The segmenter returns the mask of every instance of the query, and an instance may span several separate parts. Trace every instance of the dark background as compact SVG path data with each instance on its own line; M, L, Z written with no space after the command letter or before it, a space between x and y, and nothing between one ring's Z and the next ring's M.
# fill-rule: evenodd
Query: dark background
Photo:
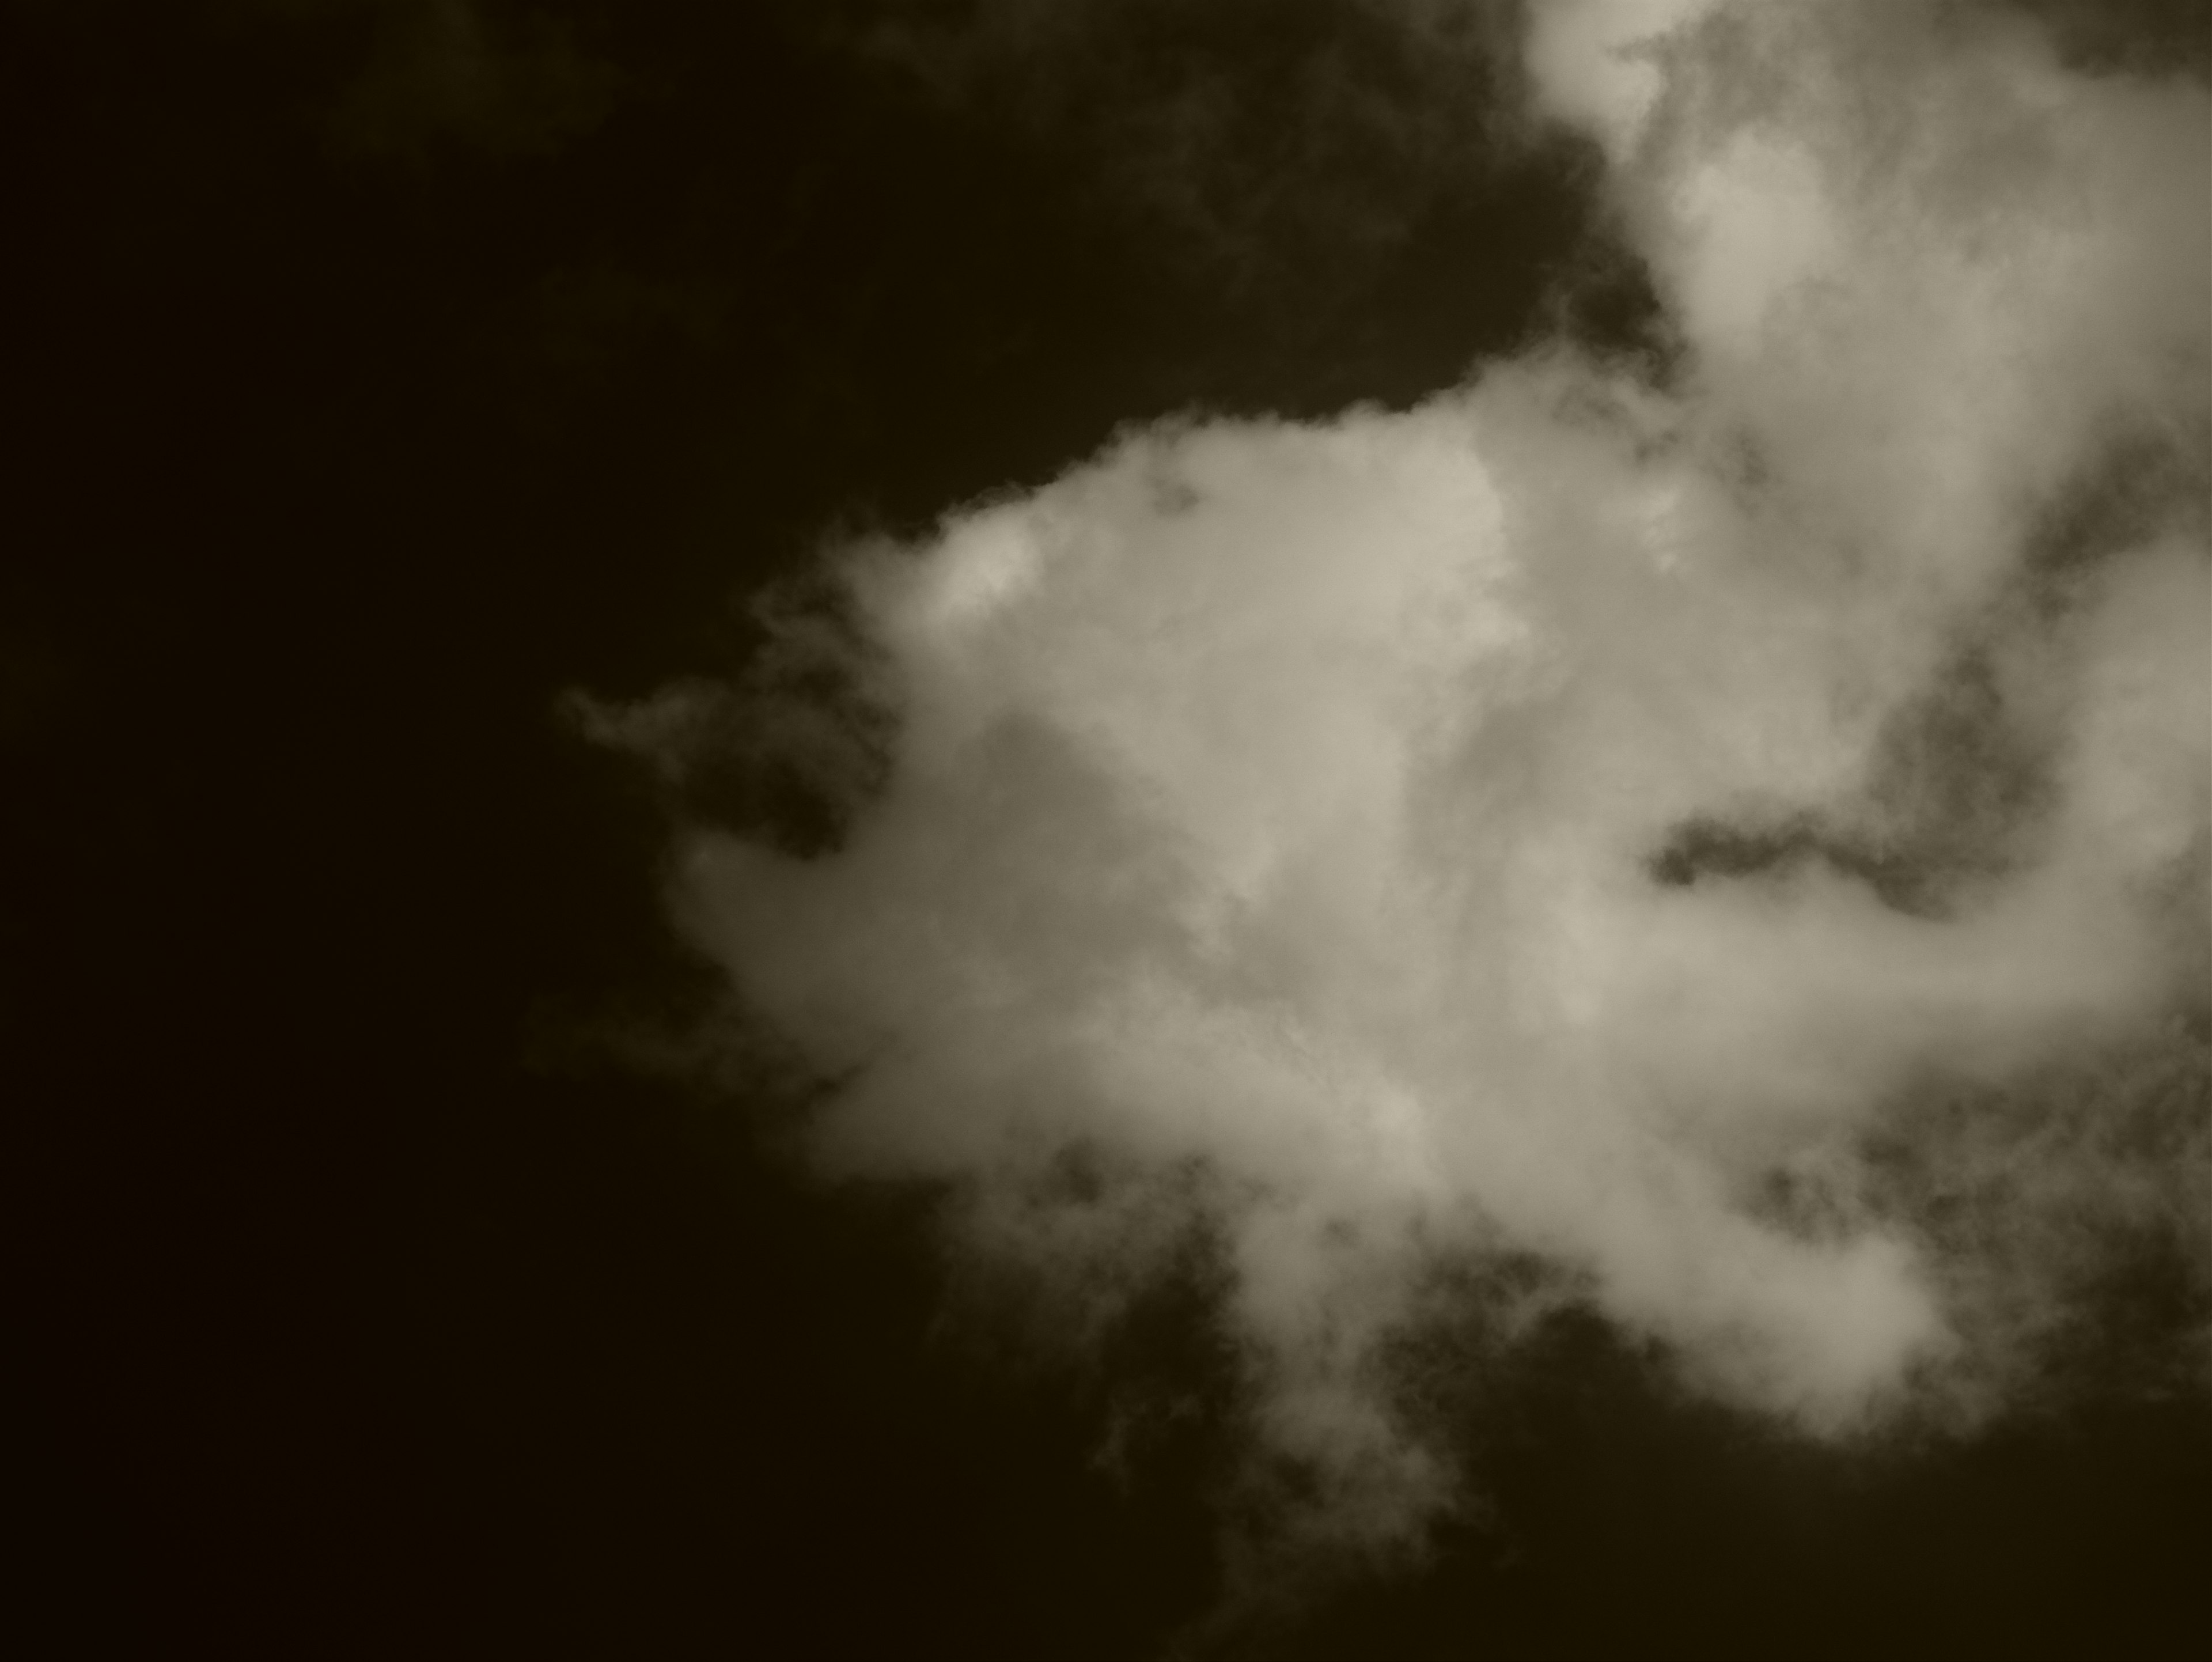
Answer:
M562 726L565 688L634 696L679 673L732 670L752 642L744 602L838 528L911 530L980 490L1045 478L1125 422L1186 408L1319 415L1362 398L1401 405L1547 328L1617 348L1650 339L1649 300L1592 221L1589 159L1569 143L1507 141L1480 58L1422 54L1358 9L1297 0L1136 1L1044 46L960 33L961 7L901 9L931 27L888 36L884 7L637 0L479 5L472 40L436 0L8 0L0 9L9 399L0 564L1 936L31 1408L17 1421L40 1645L248 1654L1147 1655L1206 1616L1231 1583L1208 1506L1223 1477L1220 1396L1118 1478L1095 1461L1119 1389L1212 1387L1201 1277L1162 1293L1094 1367L1006 1360L947 1328L927 1196L811 1192L756 1148L744 1105L629 1068L595 1035L681 1008L699 983L660 934L653 886L662 812L644 780ZM1679 1403L1604 1333L1569 1324L1497 1394L1483 1439L1495 1517L1448 1531L1426 1574L1342 1573L1215 1637L1233 1655L2148 1654L2201 1645L2212 1422L2203 1404L2100 1385L1976 1444L1841 1460ZM2207 12L2183 7L2049 8L2106 58L2205 62Z

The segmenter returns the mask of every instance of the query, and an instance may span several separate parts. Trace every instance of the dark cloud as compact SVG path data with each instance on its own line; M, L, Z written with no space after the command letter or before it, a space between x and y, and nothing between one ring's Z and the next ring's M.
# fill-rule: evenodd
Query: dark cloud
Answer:
M231 0L227 9L241 23L263 20L315 29L357 51L363 60L346 76L326 116L328 133L341 150L356 155L420 161L441 149L503 158L548 154L598 128L622 97L625 78L611 62L594 55L580 37L579 9L531 5L525 0Z

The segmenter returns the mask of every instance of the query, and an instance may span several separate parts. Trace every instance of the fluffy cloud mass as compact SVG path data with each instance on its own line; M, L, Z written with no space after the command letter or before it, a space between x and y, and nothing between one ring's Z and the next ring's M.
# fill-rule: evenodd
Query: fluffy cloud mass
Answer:
M1376 1540L1413 1535L1455 1488L1452 1453L1408 1409L1397 1340L1440 1321L1510 1336L1568 1301L1659 1350L1688 1387L1823 1437L1928 1417L1963 1424L2033 1388L2125 1265L2154 1257L2179 1278L2190 1327L2212 1294L2212 100L2200 84L2083 73L2006 15L1947 8L1674 3L1540 7L1524 47L1532 118L1577 126L1603 150L1611 209L1650 267L1673 331L1664 361L1605 359L1554 341L1406 412L1355 410L1326 423L1189 422L1133 432L1048 486L956 512L925 545L840 550L830 600L787 611L763 666L734 687L690 685L590 720L678 777L711 766L799 779L839 826L815 847L689 822L679 841L674 901L684 930L729 974L738 1023L820 1085L803 1140L826 1172L939 1182L963 1240L1035 1266L1079 1326L1200 1239L1214 1256L1255 1456L1306 1473L1327 1527ZM1441 1265L1487 1292L1436 1301Z

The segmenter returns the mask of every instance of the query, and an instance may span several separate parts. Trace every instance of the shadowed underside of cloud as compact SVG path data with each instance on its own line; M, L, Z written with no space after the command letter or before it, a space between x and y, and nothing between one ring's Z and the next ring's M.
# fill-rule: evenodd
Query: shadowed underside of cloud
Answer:
M2212 1278L2212 101L2196 82L2082 71L2018 15L1955 8L1673 4L1545 7L1523 45L1531 109L1597 142L1609 204L1664 296L1680 350L1663 369L1544 343L1409 411L1134 430L1053 484L958 510L923 545L836 550L826 594L787 604L750 675L584 717L683 785L711 777L814 806L801 837L687 817L674 869L677 914L733 989L724 1050L814 1082L802 1141L822 1172L940 1183L962 1242L1023 1263L1080 1335L1206 1242L1258 1469L1301 1474L1295 1531L1372 1546L1411 1541L1462 1492L1452 1440L1413 1408L1405 1340L1438 1321L1472 1326L1498 1348L1568 1302L1660 1348L1686 1386L1826 1438L1978 1421L2052 1380L2143 1264L2168 1288L2144 1355L2203 1389Z

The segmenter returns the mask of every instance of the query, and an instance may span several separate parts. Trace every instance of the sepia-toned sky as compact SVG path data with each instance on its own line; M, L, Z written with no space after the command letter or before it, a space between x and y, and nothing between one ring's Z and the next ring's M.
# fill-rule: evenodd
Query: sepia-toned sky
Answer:
M0 42L16 326L0 620L0 750L10 779L1 1022L27 1181L41 1580L86 1642L295 1654L1348 1657L2183 1654L2212 1510L2212 27L2197 5L1603 0L9 0Z

